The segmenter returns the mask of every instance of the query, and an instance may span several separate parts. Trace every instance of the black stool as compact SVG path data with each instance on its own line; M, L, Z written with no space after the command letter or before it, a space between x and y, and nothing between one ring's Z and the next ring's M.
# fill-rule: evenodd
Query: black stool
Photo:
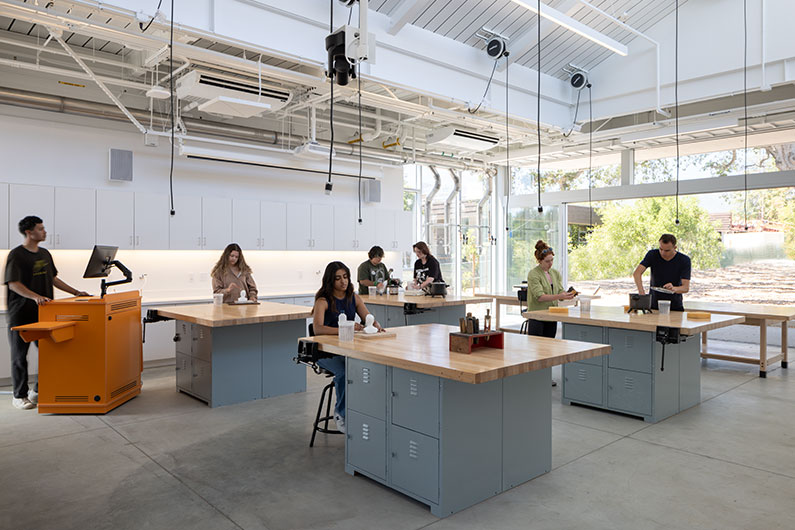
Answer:
M517 295L519 303L520 315L524 312L522 304L523 302L526 304L528 295L527 288L523 288L518 291ZM529 334L529 319L525 319L520 328L520 334Z
M313 423L313 430L310 442L310 447L313 447L316 435L319 432L326 434L343 434L341 431L329 428L329 421L333 419L331 412L331 407L334 384L332 381L323 388L315 419ZM316 348L306 348L304 342L299 342L298 355L292 359L298 364L303 364L310 367L316 374L325 376L327 378L334 377L332 373L317 364L318 360L324 358L331 357L331 355L321 352ZM309 324L309 335L314 336L313 324ZM324 405L326 407L324 416L321 416Z

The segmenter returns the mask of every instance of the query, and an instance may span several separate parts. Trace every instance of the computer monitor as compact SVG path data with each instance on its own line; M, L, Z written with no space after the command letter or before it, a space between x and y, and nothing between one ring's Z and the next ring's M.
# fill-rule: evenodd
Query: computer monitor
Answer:
M83 278L103 278L109 276L118 247L111 246L95 245L85 271Z

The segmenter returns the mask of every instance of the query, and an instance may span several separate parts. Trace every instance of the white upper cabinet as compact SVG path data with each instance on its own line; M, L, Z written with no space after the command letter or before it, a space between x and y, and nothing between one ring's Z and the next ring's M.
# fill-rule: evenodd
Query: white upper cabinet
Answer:
M18 222L26 216L34 215L42 219L45 228L48 232L47 241L42 245L46 248L55 248L54 240L54 203L55 191L53 187L46 186L11 184L9 188L9 247L15 247L22 243L22 237L17 230Z
M135 247L134 235L135 197L133 192L116 190L107 190L99 189L97 193L96 218L96 244L116 246L120 249L128 250Z
M161 250L169 249L170 204L168 195L162 194L139 192L135 192L134 217L134 245L136 249ZM201 222L199 217L197 223Z
M334 208L332 205L320 204L311 204L311 237L313 250L334 250L334 236L335 232L334 213Z
M232 205L232 241L240 245L243 250L257 250L261 248L260 213L260 201L252 199L234 199Z
M287 204L274 202L263 201L260 205L260 249L265 250L286 250L288 247L288 239Z
M309 204L301 203L288 203L286 206L286 216L287 224L286 228L287 250L312 250L312 228L311 215L312 209Z
M414 213L410 211L401 211L403 210L395 212L396 226L396 250L400 252L412 252L412 245L416 243L415 238L415 226L414 228L415 218Z
M170 248L181 250L194 250L202 248L202 198L199 196L174 196L175 215L169 217Z
M56 187L54 205L54 221L55 243L54 248L65 249L90 249L94 246L96 238L96 191L92 189L84 189Z
M372 246L376 245L383 247L382 240L377 231L375 216L376 209L372 208L362 208L362 223L358 224L358 211L357 213L356 236L357 246L357 250L369 251Z
M10 225L9 220L9 185L0 183L0 211L5 212L6 213L0 213L0 249L5 249L9 248L9 229Z
M228 198L210 197L204 197L202 200L202 233L201 245L203 249L220 250L225 248L228 244L232 242L232 200Z
M353 207L347 205L343 206L334 206L334 232L333 237L335 250L356 250L358 247L356 228L357 222L356 213Z

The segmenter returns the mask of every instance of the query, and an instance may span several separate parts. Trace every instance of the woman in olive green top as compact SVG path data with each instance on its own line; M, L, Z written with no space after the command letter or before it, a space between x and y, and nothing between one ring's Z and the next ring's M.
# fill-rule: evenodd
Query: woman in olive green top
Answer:
M543 310L556 305L559 300L571 300L576 294L572 292L564 292L562 276L559 271L552 268L554 257L553 249L540 239L535 246L535 257L539 264L528 273L527 284L527 311ZM557 330L557 322L546 322L533 319L528 319L528 334L538 336L554 338Z

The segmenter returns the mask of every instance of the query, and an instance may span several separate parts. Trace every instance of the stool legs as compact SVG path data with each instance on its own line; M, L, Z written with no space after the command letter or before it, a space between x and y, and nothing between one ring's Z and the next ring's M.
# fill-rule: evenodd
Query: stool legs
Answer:
M342 434L340 431L331 429L329 427L329 422L332 418L331 411L331 406L334 384L335 383L331 382L323 388L315 419L313 425L313 430L310 442L310 447L314 447L313 446L317 432L320 432L328 434ZM321 417L323 410L324 402L326 405L325 416ZM320 426L321 422L325 425Z

